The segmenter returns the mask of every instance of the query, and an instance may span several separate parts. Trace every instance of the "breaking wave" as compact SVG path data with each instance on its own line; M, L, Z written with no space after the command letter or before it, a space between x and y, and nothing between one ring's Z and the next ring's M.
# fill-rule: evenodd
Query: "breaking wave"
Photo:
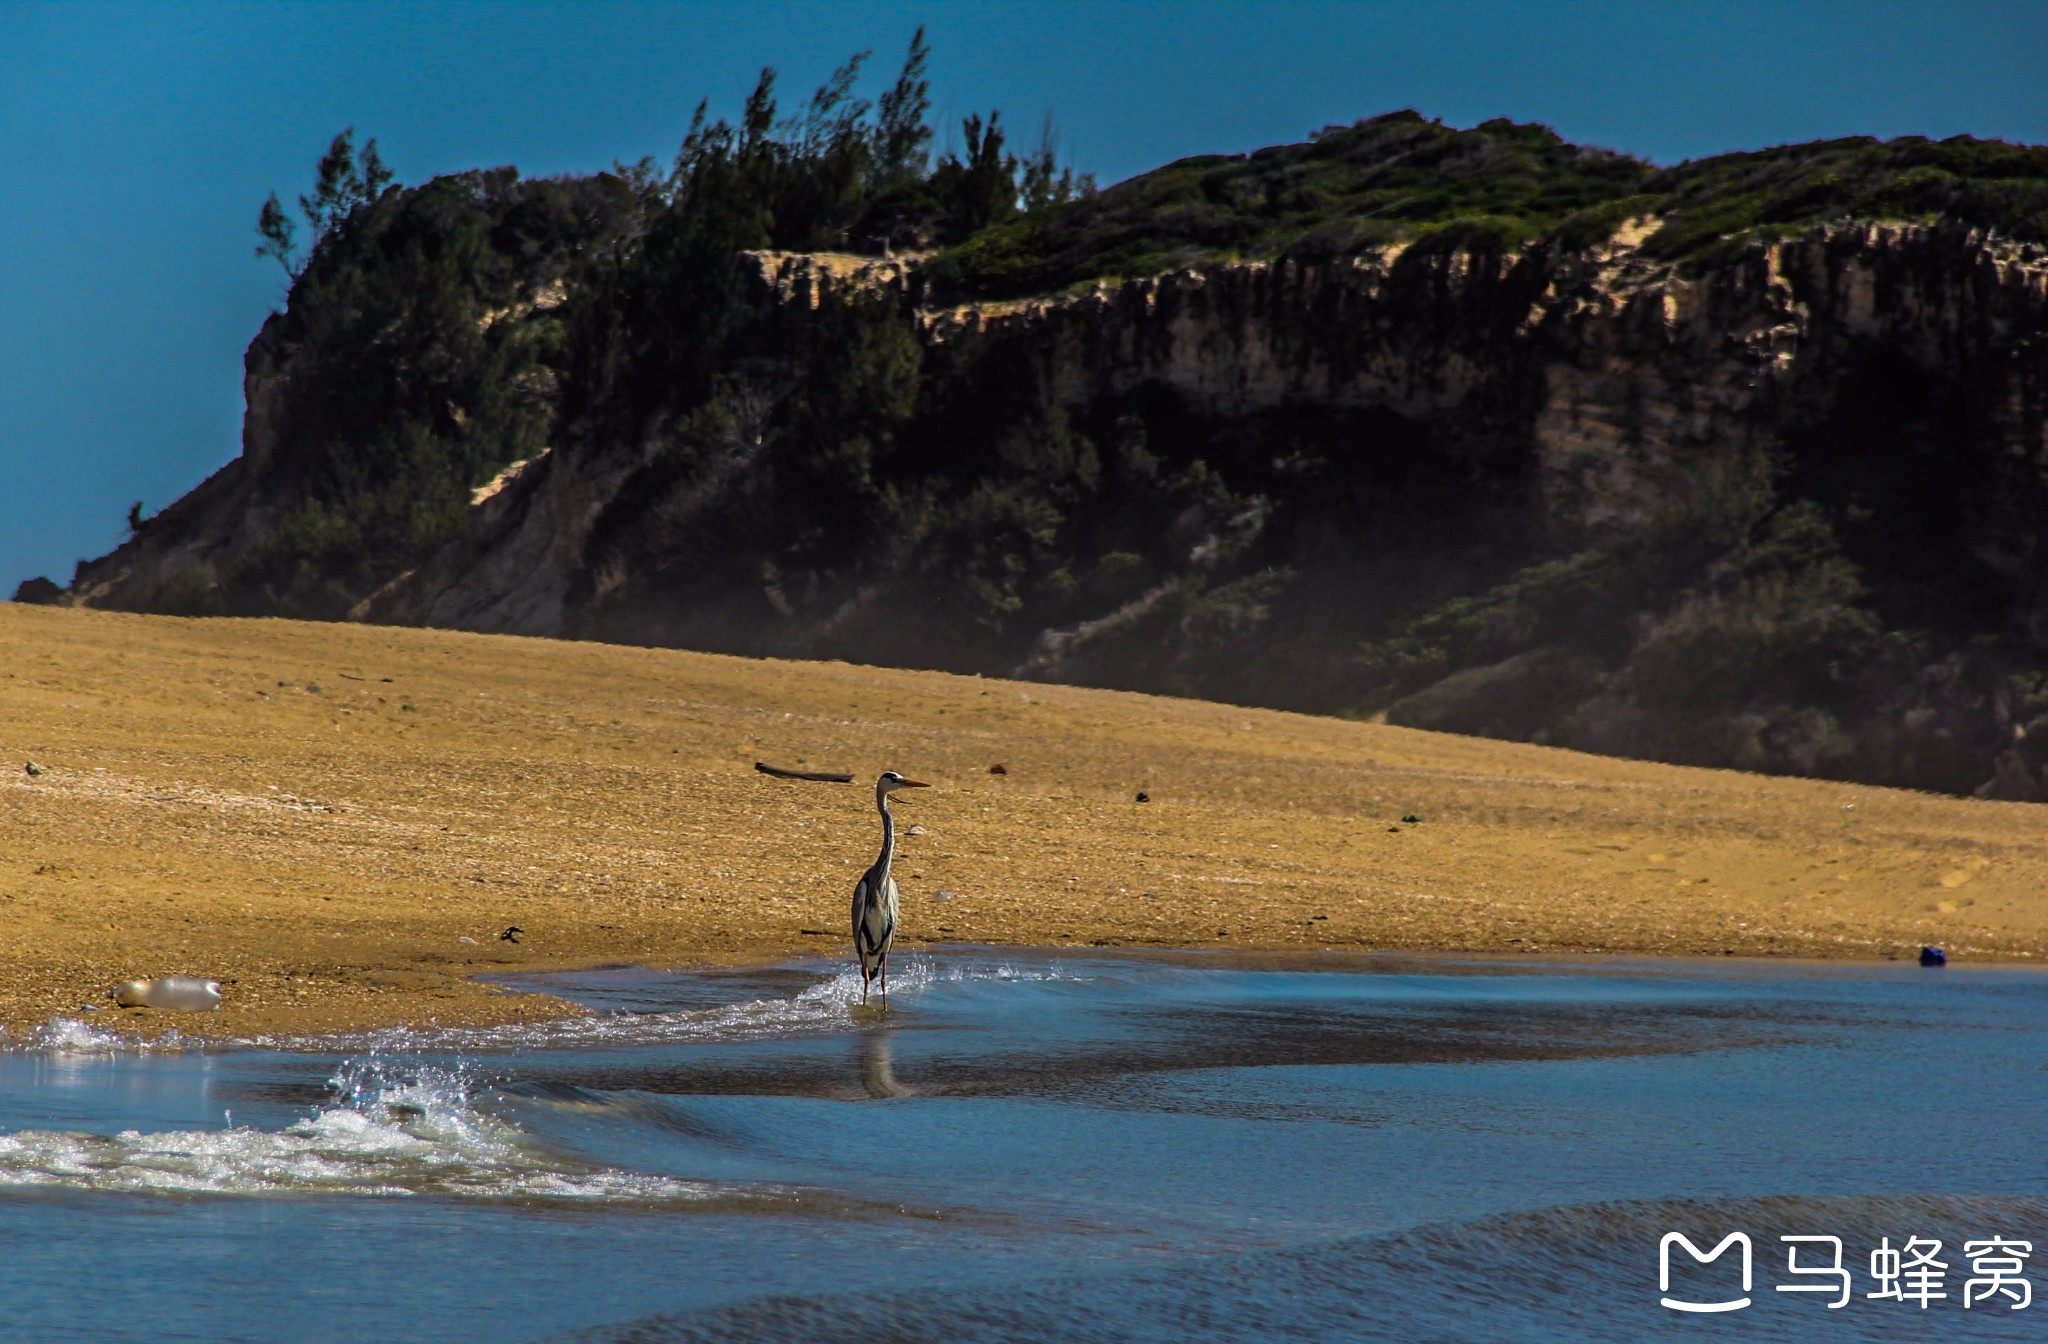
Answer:
M343 1035L255 1037L238 1042L243 1045L290 1050L405 1052L465 1052L756 1040L847 1029L861 1003L861 977L851 966L791 996L751 999L717 1006L658 1012L602 1012L584 1017L488 1027L410 1026ZM1080 978L1055 968L1030 969L1007 965L940 964L919 956L892 970L890 989L893 998L914 998L940 984L1071 981Z
M77 1018L57 1016L30 1033L25 1041L11 1048L55 1055L175 1054L201 1047L173 1029L154 1038L94 1025Z
M335 1098L299 1121L275 1131L243 1126L108 1134L34 1129L0 1136L0 1188L45 1188L142 1193L249 1195L332 1193L387 1196L428 1195L498 1200L615 1201L637 1203L790 1201L800 1196L796 1188L733 1187L584 1165L539 1148L524 1132L479 1107L473 1082L463 1070L422 1067L399 1070L379 1058L346 1062L330 1081Z

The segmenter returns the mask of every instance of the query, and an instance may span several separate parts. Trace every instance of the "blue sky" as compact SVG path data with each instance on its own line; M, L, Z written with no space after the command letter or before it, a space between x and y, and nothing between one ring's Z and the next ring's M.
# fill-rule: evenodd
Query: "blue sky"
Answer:
M993 106L1025 134L1052 111L1071 157L1108 183L1185 154L1232 151L1301 138L1314 128L1409 105L1462 126L1499 115L1548 123L1568 137L1666 161L1829 135L1966 134L2048 143L2048 3L2032 0L1706 3L1199 3L552 4L64 3L0 0L0 597L35 573L67 582L74 561L112 548L132 500L158 509L238 453L242 350L282 291L277 267L252 255L256 210L272 189L291 202L332 134L350 124L372 137L402 181L508 162L533 175L591 171L648 154L668 159L699 96L732 111L764 64L777 66L792 101L855 49L875 48L871 85L887 80L919 21L930 28L935 110L950 117Z

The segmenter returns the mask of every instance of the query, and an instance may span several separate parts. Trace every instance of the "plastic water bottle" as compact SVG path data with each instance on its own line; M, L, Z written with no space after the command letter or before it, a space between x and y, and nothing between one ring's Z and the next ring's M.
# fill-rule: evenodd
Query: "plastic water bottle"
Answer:
M173 1011L215 1011L222 1001L220 984L216 981L186 976L171 976L148 980L129 981L114 987L110 992L116 1003L124 1007L142 1006Z

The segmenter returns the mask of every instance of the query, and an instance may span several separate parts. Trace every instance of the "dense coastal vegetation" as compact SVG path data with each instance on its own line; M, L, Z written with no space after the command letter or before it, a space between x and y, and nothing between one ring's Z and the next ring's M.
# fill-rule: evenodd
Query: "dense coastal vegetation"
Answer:
M1205 695L1694 762L1971 791L2001 772L2010 792L2042 762L2004 758L2048 736L2048 638L2032 616L2028 562L1994 563L1976 532L1998 487L1983 459L1984 387L1877 339L1843 350L1826 386L1789 385L1751 436L1632 517L1565 526L1531 508L1536 472L1508 426L1528 423L1544 374L1515 350L1517 314L1611 251L1624 226L1642 282L1736 285L1770 243L1861 220L1924 226L1942 237L2048 243L2048 148L1985 141L1851 138L1660 166L1503 119L1460 130L1407 111L1326 129L1304 143L1184 160L1102 190L1059 159L1051 129L1019 156L998 113L966 117L954 153L935 156L921 33L893 81L868 101L857 56L787 116L766 70L734 122L698 114L670 165L644 161L585 177L529 180L507 167L399 186L346 134L331 146L302 205L308 246L273 196L258 232L291 279L288 302L251 347L267 451L240 464L235 543L198 545L192 516L134 517L135 546L177 558L116 602L156 611L337 617L469 543L473 493L516 462L595 480L555 633L739 651L845 656ZM1081 387L1046 339L1010 337L976 314L1117 301L1123 282L1263 263L1299 274L1381 265L1413 328L1476 367L1508 369L1435 419L1409 405L1295 397L1224 411L1138 377ZM831 253L845 277L776 298L777 256ZM1301 347L1349 340L1346 316L1309 306ZM1490 286L1454 297L1444 262Z
M990 228L941 260L935 270L966 292L991 298L1043 292L1080 282L1242 258L1320 261L1394 243L1498 251L1541 242L1571 249L1599 245L1632 216L1661 221L1643 245L1649 256L1695 264L1816 223L1842 218L1968 222L2023 241L2048 242L2048 148L1991 141L1851 138L1719 156L1662 169L1633 156L1568 143L1545 126L1496 119L1463 131L1405 110L1322 131L1307 143L1181 160L1058 211L1030 215Z

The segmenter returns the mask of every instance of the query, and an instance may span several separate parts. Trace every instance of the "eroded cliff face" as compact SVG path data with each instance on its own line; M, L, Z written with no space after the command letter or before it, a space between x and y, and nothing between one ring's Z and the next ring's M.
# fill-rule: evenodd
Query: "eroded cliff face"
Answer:
M276 414L290 383L289 359L276 336L278 319L270 319L245 353L244 386L245 408L240 455L195 488L151 518L125 543L100 559L80 562L67 594L76 604L120 610L182 612L205 609L219 564L261 536L277 511L256 489L264 467L280 453Z
M1834 490L1847 510L1940 509L1954 549L1996 576L1985 633L2048 650L2048 560L2040 545L2048 468L2048 255L1959 228L1847 223L1748 248L1688 275L1639 251L1653 222L1639 220L1597 251L1489 254L1401 247L1322 263L1239 264L1147 277L1040 300L949 306L911 261L756 253L750 323L720 417L678 458L672 435L607 436L576 419L557 421L553 443L473 505L462 538L356 606L353 619L944 666L1207 694L1315 709L1359 708L1357 645L1434 601L1484 589L1519 564L1638 533L1762 456L1815 498ZM779 437L799 420L821 312L851 293L885 295L916 336L927 402L944 402L925 451L967 473L1003 459L1017 424L1085 440L1084 457L1135 435L1145 462L1199 443L1229 486L1163 517L1142 564L1122 559L1111 503L1068 523L1076 575L1056 602L1017 599L996 618L950 615L909 572L862 558L782 564L771 547L734 559L733 517L772 518L790 485L771 468ZM76 601L143 608L260 527L243 483L279 453L274 405L291 378L290 357L259 338L251 350L244 456L108 558L80 569ZM1623 654L1533 648L1497 640L1498 694L1588 703L1631 683ZM2027 708L1980 695L1963 765L2010 796L2048 787L2033 766L1990 758L2027 729ZM1556 737L1557 713L1533 713L1513 734L1629 749L1584 726ZM1495 732L1463 710L1431 725ZM1889 495L1862 490L1859 472L1891 482Z
M1891 354L1945 392L1986 478L1976 548L2033 593L2043 470L2048 466L2048 266L2039 250L1908 225L1846 225L1759 248L1690 280L1638 254L1625 231L1614 248L1588 256L1422 254L1397 249L1329 264L1242 264L1103 286L1066 299L917 309L920 331L931 344L1011 345L1074 408L1167 390L1192 414L1227 420L1304 406L1388 411L1425 428L1433 452L1524 488L1542 529L1560 539L1643 523L1718 466L1802 423L1825 417L1875 354ZM456 552L365 606L362 616L546 633L566 631L581 537L636 464L634 445L587 445L527 473L476 517L472 537ZM775 255L764 259L763 300L809 310L830 287L916 287L908 266Z
M1799 239L1763 246L1696 279L1682 279L1620 251L1595 266L1557 276L1531 318L1545 389L1530 428L1547 514L1555 525L1582 529L1642 522L1705 470L1759 443L1789 437L1796 453L1800 431L1836 413L1874 365L1897 367L1923 382L1988 478L1976 504L1984 510L1977 547L2003 570L2031 584L2031 534L2039 529L2041 476L2048 457L2043 395L2048 371L2048 265L2040 247L2007 245L1959 230L1860 224L1814 230Z

